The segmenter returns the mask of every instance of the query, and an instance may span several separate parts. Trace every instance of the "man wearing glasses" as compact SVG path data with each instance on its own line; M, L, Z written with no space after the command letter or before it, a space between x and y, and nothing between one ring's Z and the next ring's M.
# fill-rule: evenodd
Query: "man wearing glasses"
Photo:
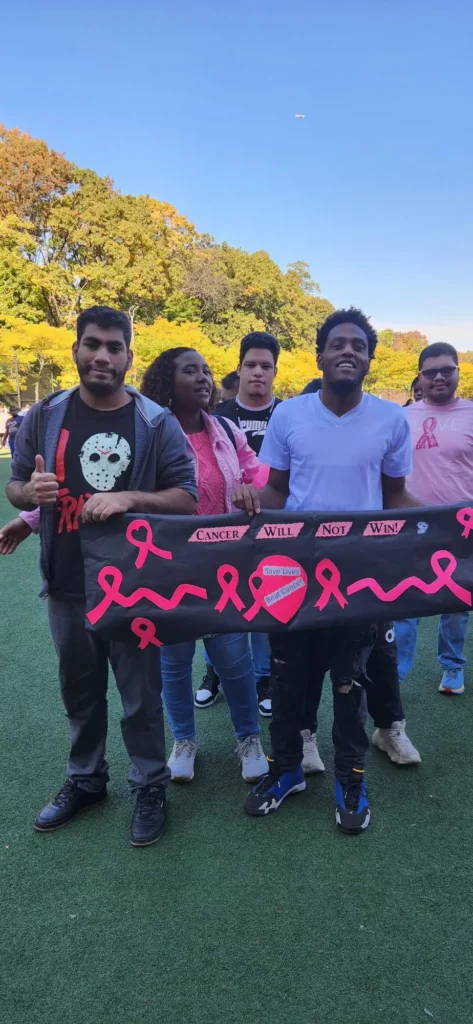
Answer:
M454 347L446 343L435 343L422 350L419 360L419 374L424 399L409 406L405 411L410 426L413 452L413 471L406 484L410 491L426 505L442 505L464 502L471 505L473 498L473 402L455 396L459 378L458 355ZM438 636L438 657L443 673L439 688L440 692L447 694L462 694L464 690L464 668L466 659L463 653L468 621L468 612L441 615ZM419 619L409 619L396 622L395 629L398 651L399 678L403 680L413 665Z

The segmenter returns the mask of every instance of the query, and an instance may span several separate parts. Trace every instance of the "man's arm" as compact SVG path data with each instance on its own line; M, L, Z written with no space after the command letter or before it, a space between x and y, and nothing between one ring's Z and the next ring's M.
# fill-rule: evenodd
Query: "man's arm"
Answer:
M241 510L246 512L251 516L260 513L261 508L278 510L284 508L289 492L289 471L270 469L268 482L262 489L257 491L253 485L242 484L232 493L232 503Z
M82 513L83 521L104 521L114 514L121 514L127 512L137 512L167 515L188 515L196 512L197 494L194 466L188 447L186 437L177 421L172 416L165 416L158 428L159 432L156 442L156 492L130 491L95 494L85 503Z
M405 477L392 477L382 474L383 504L383 508L391 510L396 509L416 507L422 507L422 503L406 489Z

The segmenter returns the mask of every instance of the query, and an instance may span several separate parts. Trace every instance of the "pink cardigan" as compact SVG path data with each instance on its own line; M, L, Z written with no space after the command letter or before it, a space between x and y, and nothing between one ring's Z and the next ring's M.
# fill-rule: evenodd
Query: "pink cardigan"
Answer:
M217 419L203 412L205 426L210 436L214 452L225 481L225 503L227 512L236 512L235 508L231 502L231 493L241 483L253 484L257 489L261 488L266 484L269 474L269 467L262 464L248 444L244 433L231 420L226 420L234 435L236 448L232 444L224 429ZM30 512L25 511L20 512L20 516L34 532L38 532L40 519L40 508ZM198 460L189 435L186 435L191 455L193 460L198 485Z

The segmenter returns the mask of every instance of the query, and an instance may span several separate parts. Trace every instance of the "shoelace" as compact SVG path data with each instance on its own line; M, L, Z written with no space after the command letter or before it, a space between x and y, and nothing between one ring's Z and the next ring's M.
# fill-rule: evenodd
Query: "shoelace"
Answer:
M264 756L260 745L259 738L255 736L249 736L239 742L236 752L239 754L240 758L250 757L251 756L260 759Z
M149 818L154 812L158 803L163 803L163 793L162 788L150 788L139 791L137 799L137 806L136 810L137 816L143 819Z
M194 756L195 752L195 745L189 738L184 740L176 741L175 746L175 757L178 758L182 756L190 757Z
M345 784L343 788L343 795L346 808L351 811L357 811L360 797L364 792L364 780L352 780Z
M458 679L458 671L453 668L449 668L451 669L447 669L446 676L447 674L447 680L450 681L457 681Z
M61 788L52 800L52 804L58 808L62 808L66 804L75 788L74 783L72 779L68 779Z

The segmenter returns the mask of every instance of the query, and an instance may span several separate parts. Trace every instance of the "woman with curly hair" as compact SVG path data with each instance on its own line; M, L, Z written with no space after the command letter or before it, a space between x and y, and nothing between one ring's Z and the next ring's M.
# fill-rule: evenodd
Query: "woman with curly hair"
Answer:
M231 498L233 490L253 492L253 485L261 486L265 481L267 472L247 443L245 434L229 421L211 414L216 394L210 368L199 353L189 348L174 348L163 352L145 372L141 392L160 405L169 407L186 435L195 463L198 491L197 515L222 514L235 511ZM247 632L212 636L204 639L207 655L219 676L228 705L237 741L237 751L242 764L242 775L246 782L254 782L269 770L259 737L257 689ZM196 641L187 641L161 648L161 663L164 703L175 743L168 764L174 782L190 782L194 776L194 766L197 749L192 684L192 666Z

